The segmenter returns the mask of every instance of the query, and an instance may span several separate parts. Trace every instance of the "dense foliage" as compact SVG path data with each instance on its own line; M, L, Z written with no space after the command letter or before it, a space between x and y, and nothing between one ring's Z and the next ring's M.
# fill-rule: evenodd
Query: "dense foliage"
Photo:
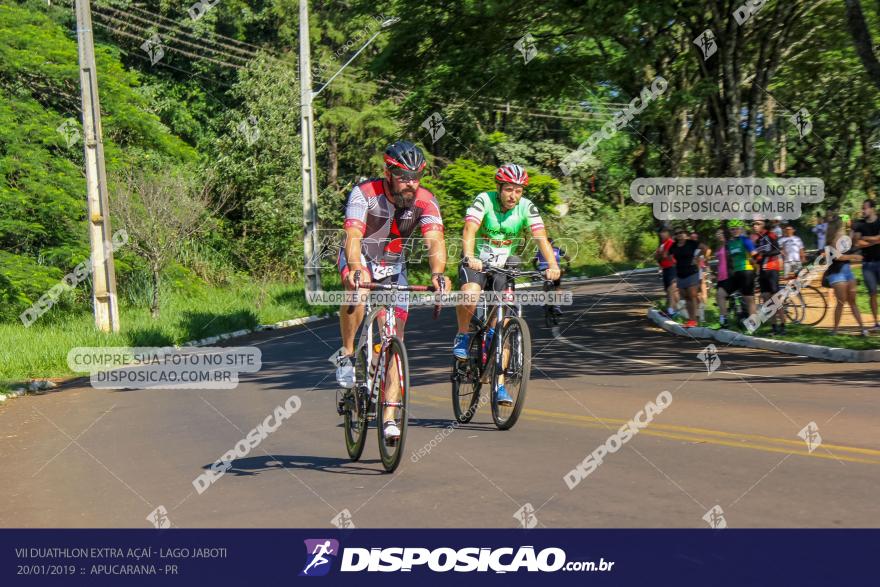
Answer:
M527 166L533 178L527 195L540 205L552 232L575 242L582 260L640 261L651 248L651 211L629 199L629 182L645 176L812 176L824 179L828 195L821 208L837 203L852 214L861 198L875 195L880 143L880 64L865 46L880 34L877 3L770 0L741 24L735 14L742 1L698 2L691 0L636 0L627 3L551 0L537 5L509 0L465 0L431 4L418 0L311 2L311 46L316 90L369 39L382 32L315 100L321 227L338 228L347 192L355 181L380 174L383 145L402 135L423 145L432 164L425 184L439 196L450 236L460 230L464 210L477 192L492 187L492 167L511 159ZM194 278L221 283L234 273L294 280L302 276L302 204L297 56L299 0L233 0L202 7L194 19L190 0L92 0L107 168L111 175L147 165L190 174L195 182L210 175L228 198L207 225L210 229L182 244L171 269L170 287L183 287ZM87 255L78 68L72 2L2 0L0 14L0 319L11 320ZM559 167L568 154L615 118L660 75L669 87L567 175ZM119 287L127 303L148 304L148 267L128 250L119 252ZM63 307L86 309L89 290L81 288L60 300ZM813 132L801 137L792 121L801 108L809 111ZM442 118L445 135L433 137L422 123L435 112ZM142 45L150 37L159 40L164 54L153 63ZM712 43L700 45L705 30L712 31ZM382 28L392 16L402 20Z

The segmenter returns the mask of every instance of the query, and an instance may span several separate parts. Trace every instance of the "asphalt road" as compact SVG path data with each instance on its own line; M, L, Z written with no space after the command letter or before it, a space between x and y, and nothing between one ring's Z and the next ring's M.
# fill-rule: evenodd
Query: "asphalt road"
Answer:
M650 325L645 310L660 293L655 274L603 278L575 288L575 305L565 312L562 337L555 340L543 326L540 309L527 310L532 332L534 363L524 416L511 431L496 431L486 408L470 424L453 428L448 376L454 325L450 309L435 323L426 309L412 312L406 338L412 372L413 402L406 457L396 474L383 473L372 429L362 461L350 462L345 452L329 356L339 347L338 325L330 320L291 330L265 332L235 341L236 345L257 345L263 352L263 369L245 376L236 390L184 391L157 390L115 391L72 385L58 392L8 402L0 411L0 527L151 527L146 517L161 505L175 527L327 527L344 522L359 527L517 527L523 524L551 527L708 527L703 517L711 510L730 527L880 527L880 417L877 364L834 364L751 349L719 348L720 367L710 374L698 355L706 343L674 337ZM192 481L293 394L301 398L302 408L202 494L195 492ZM673 401L642 430L571 490L562 478L663 391L670 392ZM797 433L813 422L822 441L809 446ZM411 456L427 445L432 449L420 459Z

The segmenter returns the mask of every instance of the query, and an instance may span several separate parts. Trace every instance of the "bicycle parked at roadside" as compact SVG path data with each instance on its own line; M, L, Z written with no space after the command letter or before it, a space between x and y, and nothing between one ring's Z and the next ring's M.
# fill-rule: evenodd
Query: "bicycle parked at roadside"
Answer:
M829 306L826 296L820 289L811 285L806 285L787 297L783 305L783 310L788 323L814 326L820 323L826 316ZM727 296L727 316L734 318L738 321L743 320L749 316L746 307L741 291L737 291ZM760 289L756 284L755 291L755 296L759 296ZM784 287L786 281L780 282L780 287ZM714 275L711 286L715 287ZM795 276L789 276L790 280Z

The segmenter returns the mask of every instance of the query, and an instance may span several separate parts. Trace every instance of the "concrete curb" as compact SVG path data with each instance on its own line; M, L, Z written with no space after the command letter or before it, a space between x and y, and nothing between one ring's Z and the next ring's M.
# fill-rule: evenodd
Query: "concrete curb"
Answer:
M795 342L762 338L724 329L716 330L703 327L698 327L686 329L676 322L665 317L658 310L651 308L648 312L648 318L666 331L679 336L688 336L704 339L712 339L724 344L729 345L776 351L777 352L836 362L875 362L880 361L880 350L854 350Z

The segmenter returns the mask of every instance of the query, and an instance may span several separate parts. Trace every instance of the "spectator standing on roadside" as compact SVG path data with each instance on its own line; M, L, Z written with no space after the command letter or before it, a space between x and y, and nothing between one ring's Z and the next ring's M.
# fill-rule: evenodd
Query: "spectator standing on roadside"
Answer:
M826 247L826 236L828 225L827 221L823 217L821 213L817 211L817 224L812 228L812 232L816 235L817 241L817 248L820 252Z
M781 216L777 216L772 219L769 231L775 234L777 238L783 238L783 231L781 223L783 218Z
M805 256L804 243L795 233L794 227L789 224L784 227L784 236L779 241L779 247L782 249L784 258L784 276L790 276L799 272L805 262Z
M729 295L739 290L745 302L746 308L745 316L750 316L756 313L755 292L755 269L752 258L755 253L753 240L744 234L744 222L740 220L731 220L728 224L730 232L730 237L726 242L730 289L726 290ZM734 317L735 320L741 317Z
M698 292L698 319L701 323L705 321L705 305L707 301L708 289L707 283L708 269L708 259L711 255L711 250L707 246L704 253L703 249L699 249L695 254L696 255L700 278L700 284ZM699 235L696 231L692 231L689 235L689 239L699 243Z
M779 291L779 284L780 274L783 268L782 255L776 233L766 227L764 221L756 220L753 224L753 229L758 235L755 251L759 266L758 281L763 302L766 304L769 299ZM785 335L785 322L783 308L779 307L775 314L775 319L772 325L772 334Z
M727 327L727 297L731 289L730 280L730 275L727 264L727 252L726 243L728 239L725 230L719 228L716 233L716 237L719 242L715 255L718 261L717 268L716 298L719 314L719 323L722 328Z
M871 199L863 201L862 207L863 219L855 224L853 239L855 246L861 248L863 258L862 269L863 278L868 292L874 324L873 329L880 329L880 322L878 322L878 304L877 300L878 286L880 282L880 218L877 213L876 202Z
M674 258L668 256L668 251L674 242L670 235L669 229L665 228L659 231L660 245L655 251L655 255L661 270L663 283L663 287L667 297L667 315L674 317L677 313L676 309L679 301L678 291L675 282L676 275Z
M675 242L669 249L667 255L675 258L676 281L681 297L685 299L687 306L688 320L685 324L686 328L696 327L698 323L696 319L698 292L700 281L697 257L701 250L705 255L706 249L705 245L689 239L687 230L680 228L675 231Z
M857 288L855 278L850 266L850 262L860 262L862 258L857 247L853 244L850 249L839 256L830 264L823 278L833 290L837 302L834 315L834 327L831 334L837 334L844 307L848 304L859 326L862 336L867 336L869 332L865 328L861 315L856 303ZM828 233L831 243L836 245L839 238L849 235L842 218L837 218L829 223L829 229Z

